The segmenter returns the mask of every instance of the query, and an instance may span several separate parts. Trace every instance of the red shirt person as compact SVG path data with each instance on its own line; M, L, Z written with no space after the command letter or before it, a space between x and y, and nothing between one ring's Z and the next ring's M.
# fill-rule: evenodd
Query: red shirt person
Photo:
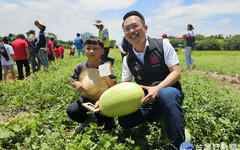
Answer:
M60 49L60 53L62 60L64 57L64 46L63 48L60 44L59 51Z
M56 49L55 47L54 52L56 59L60 58L61 54L60 56L60 50L58 45L56 45Z
M23 70L23 65L25 68L26 76L29 76L30 74L30 68L28 60L29 60L29 51L27 42L24 40L25 38L23 34L19 34L17 37L17 38L12 44L12 45L14 52L14 56L17 66L19 76L18 79L20 80L24 79Z
M53 45L54 38L51 37L48 44L49 46L48 53L48 57L49 61L54 61L54 51L53 53L54 43Z

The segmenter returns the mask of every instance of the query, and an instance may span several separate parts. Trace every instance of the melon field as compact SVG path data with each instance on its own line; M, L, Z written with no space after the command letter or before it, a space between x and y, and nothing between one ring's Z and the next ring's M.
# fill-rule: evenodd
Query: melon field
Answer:
M72 88L70 83L69 78L74 68L78 62L86 60L85 56L78 59L76 55L73 58L68 56L69 51L67 49L64 59L58 60L46 70L35 73L21 81L4 83L0 83L0 149L37 149L56 150L69 149L113 150L142 150L163 149L169 142L162 119L158 117L157 121L151 124L147 123L137 127L125 130L120 127L116 119L115 128L110 131L105 131L100 127L96 125L94 116L92 119L92 123L79 134L76 134L74 129L78 124L70 119L66 113L66 109L69 104L79 99L82 96ZM203 149L210 145L212 149L223 146L228 149L233 148L240 149L240 90L238 82L240 71L240 51L194 51L193 58L196 64L195 70L184 70L185 66L184 52L179 48L178 55L180 60L181 74L181 82L185 96L183 107L185 115L186 127L191 133L191 142L195 149L197 146ZM122 62L120 51L112 49L109 55L115 58L115 62L112 67L120 83L121 78ZM238 80L233 83L229 80L229 84L227 85L216 78L212 78L210 74L223 75L226 80L228 76Z

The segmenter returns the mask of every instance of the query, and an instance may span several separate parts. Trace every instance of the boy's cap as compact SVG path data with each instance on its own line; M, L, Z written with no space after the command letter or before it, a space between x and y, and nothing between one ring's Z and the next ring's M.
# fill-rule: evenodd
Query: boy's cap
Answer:
M36 26L38 24L42 26L46 27L42 21L39 21L35 20L34 23Z
M188 29L193 29L193 28L192 24L188 24L185 28L186 29L190 28Z
M163 34L162 37L167 37L167 34Z
M94 25L93 23L94 26L99 25L103 25L102 21L100 19L96 19Z
M83 96L92 100L96 100L95 101L99 100L99 99L103 92L107 90L109 87L106 82L105 78L104 77L100 77L99 72L97 68L85 68L87 69L83 69L79 75L79 76L78 80L82 83L87 90L88 91L82 92L82 94Z

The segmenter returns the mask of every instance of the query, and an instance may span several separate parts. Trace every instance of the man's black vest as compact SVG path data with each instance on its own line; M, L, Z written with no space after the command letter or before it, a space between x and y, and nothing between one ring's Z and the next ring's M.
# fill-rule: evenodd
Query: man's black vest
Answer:
M42 30L39 32L39 39L37 47L40 48L45 48L46 44L46 40L44 34L44 30L46 29Z
M146 49L144 57L144 66L139 60L134 53L133 50L130 50L128 55L127 58L127 63L130 70L132 74L135 78L136 83L141 84L139 85L153 86L157 85L167 77L170 73L169 69L165 63L164 59L164 55L162 39L160 39L148 38L149 45ZM181 85L179 81L178 81L171 87L174 87L180 90L181 90Z
M131 49L132 51L132 46L126 39L126 38L123 39L123 43L122 47L124 51L128 53Z

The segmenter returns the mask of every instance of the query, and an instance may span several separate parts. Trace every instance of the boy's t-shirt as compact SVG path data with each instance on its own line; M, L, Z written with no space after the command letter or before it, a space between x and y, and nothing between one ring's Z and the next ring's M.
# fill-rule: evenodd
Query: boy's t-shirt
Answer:
M54 51L56 59L57 58L61 57L60 56L60 52L59 48L55 48Z
M5 47L9 57L9 61L5 61L7 60L2 56L2 57L1 61L2 65L10 65L14 64L14 62L11 56L9 55L14 54L14 52L12 46L7 44L4 44Z
M74 69L74 70L71 76L70 75L70 80L71 82L78 81L79 81L78 78L80 73L83 69L88 68L87 63L87 61L82 61L84 62L81 62L78 64L77 65ZM108 76L113 80L113 82L117 83L115 82L117 82L117 78L112 69L111 73L112 74ZM102 64L104 64L103 60L101 63Z

